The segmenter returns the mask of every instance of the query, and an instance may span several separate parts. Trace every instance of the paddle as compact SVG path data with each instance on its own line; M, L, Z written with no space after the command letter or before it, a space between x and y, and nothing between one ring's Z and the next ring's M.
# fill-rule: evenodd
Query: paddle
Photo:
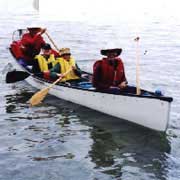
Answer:
M139 58L140 60L139 53L139 39L141 38L137 37L133 40L136 42L137 42L136 45L136 95L140 95L141 94L140 85L139 73L140 69Z
M59 53L59 49L50 36L46 31L45 33L46 35L55 48Z
M6 83L13 83L24 80L25 79L31 75L30 73L23 71L19 71L13 70L15 71L8 72L6 75Z
M71 68L62 75L64 76L62 76L55 81L54 83L49 86L45 88L44 88L33 95L29 101L30 105L33 106L40 104L46 96L51 88L60 81L61 81L61 79L65 76L71 71L72 71L72 68Z

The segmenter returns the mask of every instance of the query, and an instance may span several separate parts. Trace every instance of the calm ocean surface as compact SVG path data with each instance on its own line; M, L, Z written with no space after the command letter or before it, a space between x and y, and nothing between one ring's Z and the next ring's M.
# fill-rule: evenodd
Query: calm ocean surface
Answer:
M150 19L146 22L139 22L138 31L141 38L140 44L141 56L140 62L141 66L140 75L141 87L150 90L161 89L165 95L171 96L175 99L172 104L169 126L166 134L161 134L120 120L97 112L56 98L52 96L48 96L44 102L40 106L32 108L28 107L27 100L37 91L24 81L14 84L6 84L4 79L8 70L12 68L8 64L12 58L8 50L8 47L12 39L12 32L18 28L24 28L34 24L38 24L47 28L49 33L59 47L70 47L74 56L82 68L91 72L93 62L101 57L99 53L100 49L105 47L110 40L115 46L123 48L122 58L124 62L126 70L126 75L130 84L135 84L135 43L133 40L136 35L137 24L133 22L121 21L110 23L93 23L62 21L51 21L40 19L37 12L32 12L17 14L12 12L10 13L1 13L0 20L0 59L1 63L0 70L0 148L0 180L133 180L180 180L180 98L179 94L180 84L180 22L173 19L168 20Z

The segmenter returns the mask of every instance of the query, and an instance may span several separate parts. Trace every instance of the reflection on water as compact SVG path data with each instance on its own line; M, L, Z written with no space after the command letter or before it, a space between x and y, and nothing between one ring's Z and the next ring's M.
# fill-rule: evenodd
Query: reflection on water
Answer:
M170 153L170 145L166 135L157 133L152 131L145 131L142 129L131 128L128 128L127 132L121 132L121 126L117 131L116 127L112 127L108 128L97 127L93 127L91 131L91 138L93 139L93 143L92 148L89 152L89 154L96 166L101 172L113 175L116 177L120 177L126 174L132 173L138 177L147 177L151 178L152 176L156 179L157 178L164 179L167 175L167 165L166 158L167 158L166 154ZM133 173L131 167L139 169L145 173L143 174L138 170ZM133 178L129 175L129 179Z
M91 138L93 139L93 143L91 151L89 153L90 157L91 155L92 160L96 165L97 168L104 167L108 167L113 165L114 163L114 159L112 154L110 153L114 150L118 148L116 144L113 140L112 138L112 134L111 134L107 132L103 132L105 131L94 126L92 130L91 131Z
M32 95L30 95L30 93L25 92L27 91L21 91L21 92L17 94L17 93L13 95L7 95L5 96L7 101L6 102L7 106L6 104L6 112L8 113L12 113L17 111L17 109L15 109L20 107L21 108L25 107L23 108L25 108L29 105L27 104L26 103Z
M6 129L7 136L3 138L5 141L0 145L5 149L1 152L0 157L6 152L8 152L0 164L0 167L7 165L11 168L7 177L8 180L14 176L15 171L17 171L17 180L22 174L21 170L24 165L26 166L22 169L27 173L23 173L27 179L35 178L37 174L27 171L30 166L39 170L46 169L50 169L51 166L56 169L62 168L67 170L61 172L57 171L52 174L53 177L56 177L62 173L65 179L69 180L71 176L75 176L80 179L87 179L92 180L91 176L98 179L132 179L134 176L142 178L153 179L166 179L167 175L167 156L170 152L170 145L166 135L157 133L138 126L133 125L120 120L65 101L48 96L46 102L35 108L29 108L26 102L33 93L24 90L20 93L16 93L11 95L6 95L6 112L10 115L6 118L8 125L8 130ZM22 159L18 163L18 167L12 169L12 165L18 158ZM77 171L76 166L78 160L78 168L86 167L86 171ZM44 164L42 167L34 162L41 162ZM3 170L1 177L5 176L6 170ZM49 174L46 171L42 173L45 177ZM75 169L72 171L67 169Z

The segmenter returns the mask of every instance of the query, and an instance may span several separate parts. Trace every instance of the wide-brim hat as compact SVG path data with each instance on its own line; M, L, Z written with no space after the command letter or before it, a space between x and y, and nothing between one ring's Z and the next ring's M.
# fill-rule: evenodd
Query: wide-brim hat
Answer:
M117 53L117 57L118 56L121 54L122 50L121 48L115 48L111 49L103 49L100 51L102 55L107 56L107 53L112 52L116 52Z
M70 49L68 48L61 48L59 52L61 56L66 55L71 55Z
M41 31L41 27L28 27L26 28L30 31L37 31L37 32Z

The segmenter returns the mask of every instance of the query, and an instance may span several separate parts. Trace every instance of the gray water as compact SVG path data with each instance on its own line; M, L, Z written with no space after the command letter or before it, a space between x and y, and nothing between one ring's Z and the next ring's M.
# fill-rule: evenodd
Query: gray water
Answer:
M123 48L122 58L124 62L126 70L126 75L130 84L135 84L135 43L133 40L135 36L136 23L123 21L113 24L109 23L97 24L81 22L57 21L40 20L37 12L33 12L17 14L11 13L0 16L0 59L1 63L0 70L1 74L0 83L0 130L0 180L116 180L180 180L180 174L180 98L179 94L180 84L180 73L179 69L180 65L180 56L179 52L180 44L179 36L180 28L180 23L172 20L171 21L151 19L141 24L139 29L141 57L140 61L141 67L140 73L141 87L150 90L161 89L165 94L174 98L172 105L168 130L165 134L152 131L97 112L72 103L61 100L49 95L46 99L40 106L31 108L27 105L27 100L37 91L24 81L14 84L6 84L4 80L7 71L12 68L8 64L12 58L7 48L11 41L12 32L18 28L26 27L34 23L38 23L44 27L47 27L48 31L59 47L70 47L74 56L82 68L91 72L94 61L100 58L99 50L105 46L110 40L117 46Z

